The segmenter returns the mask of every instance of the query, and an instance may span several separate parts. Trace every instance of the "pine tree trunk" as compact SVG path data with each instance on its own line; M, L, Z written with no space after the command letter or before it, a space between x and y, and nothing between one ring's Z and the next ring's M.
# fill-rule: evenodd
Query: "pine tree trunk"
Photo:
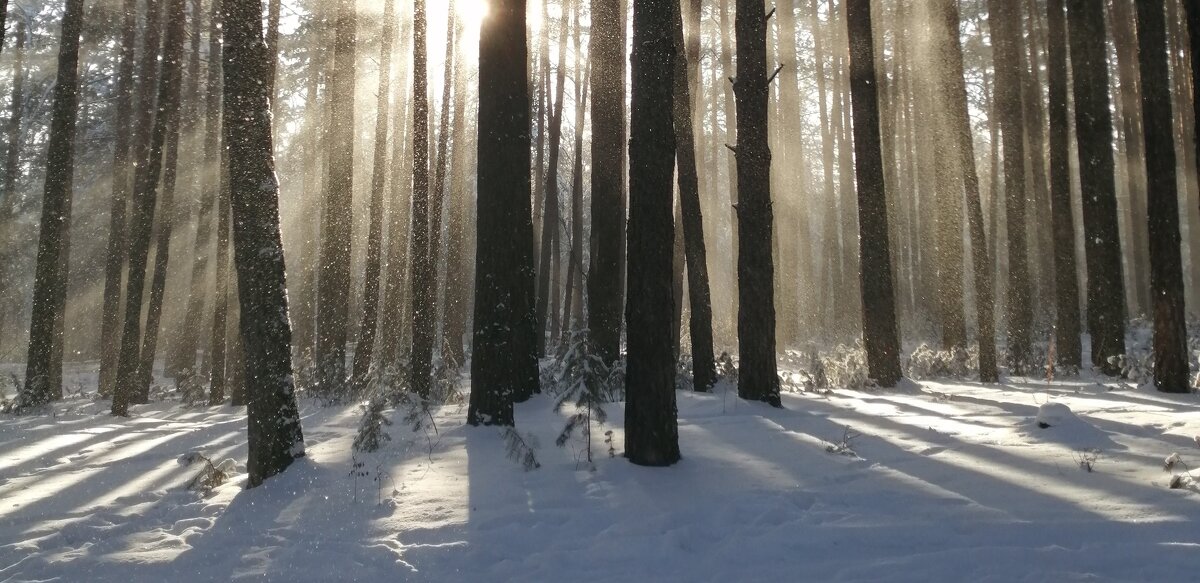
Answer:
M781 406L776 366L772 247L773 218L771 204L770 179L771 152L768 145L768 78L766 68L766 21L761 1L753 0L737 0L735 24L738 52L737 73L734 88L737 105L736 117L738 142L736 149L737 168L738 260L738 336L740 353L738 391L741 398L766 402L776 407Z
M256 0L225 0L224 103L224 134L229 154L230 197L234 216L234 247L240 305L240 335L244 349L248 404L248 487L257 487L267 478L285 470L295 458L304 456L304 443L294 391L286 290L284 254L279 232L278 183L275 179L268 83L264 83L269 58L262 40L261 4Z
M1075 250L1075 228L1071 202L1068 133L1063 129L1050 132L1050 192L1054 239L1055 302L1056 306L1055 345L1059 364L1064 367L1077 370L1082 366L1081 325ZM1068 128L1067 93L1067 71L1066 26L1063 0L1049 0L1047 4L1048 46L1049 127Z
M543 179L544 207L542 220L538 267L538 287L536 308L538 319L538 355L546 354L546 330L550 320L551 266L557 259L556 247L559 219L558 174L561 151L561 132L565 93L567 40L570 23L569 10L564 5L560 21L560 29L553 109L550 115L548 133L548 163Z
M1172 110L1167 60L1166 26L1163 0L1138 0L1137 7L1137 28L1141 90L1141 107L1143 116L1148 178L1150 267L1154 322L1154 378L1157 389L1162 392L1189 393L1187 342L1176 170L1177 159L1173 141Z
M1026 374L1039 363L1030 362L1032 314L1026 240L1026 209L1024 125L1021 97L1021 83L1018 53L1021 49L1020 19L1018 6L1008 0L988 0L988 22L991 29L995 70L996 106L1003 143L1005 203L1009 266L1007 292L1008 336L1008 357L1011 373L1015 375Z
M18 399L22 407L34 407L62 398L61 371L53 370L52 354L55 343L62 343L62 338L55 338L56 308L65 297L68 274L63 259L71 218L75 131L78 103L78 66L83 17L83 0L67 0L63 14L56 78L52 96L50 129L48 139L42 214L35 275L25 385Z
M852 98L855 159L861 245L860 283L862 290L863 316L863 336L870 376L882 387L893 387L900 379L899 350L900 346L895 317L895 302L892 286L886 198L883 172L874 55L870 0L847 0L846 9L847 36L849 40L850 89Z
M562 323L559 344L562 348L569 346L571 334L582 327L582 298L583 220L583 135L585 124L590 70L585 70L583 65L582 28L577 19L573 37L575 55L574 70L578 76L574 95L576 107L574 129L574 156L571 185L571 231L565 295L561 319ZM575 3L576 14L582 9L581 3Z
M478 174L476 278L474 308L473 353L471 371L473 382L468 411L470 425L513 425L513 401L527 399L536 390L539 381L534 303L533 228L531 219L530 124L526 14L526 0L493 0L488 18L482 23L479 48Z
M730 7L730 0L720 0L719 9L719 28L721 32L720 62L722 75L720 82L724 90L723 96L724 122L725 131L724 145L732 146L738 143L736 102L735 91L733 84L736 73L734 67L734 43L736 34L729 33L735 26L729 21ZM738 173L736 156L730 152L722 152L727 162L726 166L729 213L729 231L731 252L730 277L729 286L731 290L739 289L738 266L740 240L738 206ZM730 297L729 314L734 315L739 314L739 293L732 292Z
M220 183L220 129L221 85L220 0L212 0L212 13L210 18L208 52L210 56L206 73L203 149L203 160L199 173L200 205L197 213L189 296L183 326L183 332L174 348L178 353L179 362L186 368L179 368L184 379L197 373L197 350L203 339L203 335L195 332L203 328L206 299L211 297L208 287L210 257L213 250L213 224Z
M0 254L0 324L8 324L13 302L12 275L9 271L12 251L15 247L14 218L17 214L16 183L20 174L20 163L23 113L25 96L25 46L28 35L24 19L18 19L15 33L17 38L14 49L12 80L12 92L10 100L10 115L6 125L6 151L3 181L0 191L0 246L4 249ZM18 335L0 325L0 337L9 337Z
M1091 362L1106 375L1120 374L1119 364L1110 360L1125 353L1124 282L1114 177L1112 134L1113 129L1108 96L1109 84L1103 8L1102 4L1085 0L1067 0L1070 58L1072 75L1081 187L1086 196L1083 206L1087 276L1087 327L1092 339Z
M439 274L444 240L442 236L443 217L451 203L446 195L451 153L451 111L454 107L453 102L455 88L457 48L456 39L461 32L461 26L455 24L457 20L454 0L450 0L447 6L448 13L445 50L443 60L443 87L436 156L432 163L434 177L431 186L430 219L429 233L430 239L429 255L426 259L429 263L428 270L431 275L431 283L428 289L429 299L428 319L425 325L430 332L428 343L431 363L437 332L441 306L439 290Z
M410 151L412 136L410 120L412 107L409 95L413 85L407 79L409 69L405 65L404 72L398 77L393 126L394 130L389 196L390 200L385 288L383 292L379 348L374 358L384 370L396 370L402 351L407 346L403 341L410 329L407 316L410 312L406 304L408 278L411 272L409 259L412 158ZM401 34L400 55L406 55L411 45L411 22L405 18Z
M230 292L229 273L231 214L229 164L229 153L225 139L226 133L222 127L221 137L223 146L220 155L220 166L217 172L218 179L217 208L218 218L215 275L213 295L214 306L210 339L210 358L209 373L210 381L209 404L214 406L222 404L226 395L228 360L230 349L227 343L228 311L231 296ZM222 110L222 124L228 118ZM234 0L217 0L221 3ZM222 108L226 102L223 96Z
M453 144L449 170L450 176L448 208L447 242L442 334L442 360L445 365L456 371L467 361L464 345L468 309L470 301L470 275L472 268L467 259L467 227L470 222L469 209L472 199L467 179L472 149L475 145L470 139L466 124L467 94L467 83L465 75L459 74L455 76L454 97L454 113L452 125ZM464 50L461 46L455 53L455 69L461 72L465 66ZM457 37L462 38L462 23L459 19Z
M611 364L620 357L620 325L622 316L621 257L624 251L621 227L625 220L623 209L624 127L625 35L620 10L621 0L592 0L591 9L592 24L590 50L591 72L590 84L593 94L591 125L591 219L594 248L587 280L588 322L590 338L597 352L606 363Z
M168 0L166 33L162 43L161 71L158 75L157 106L159 113L154 116L153 127L148 144L148 157L138 159L144 166L136 175L132 212L130 217L128 269L124 323L112 408L113 415L127 416L129 404L149 402L149 381L142 387L142 327L141 316L148 260L153 233L154 215L158 201L157 188L164 169L164 151L168 148L167 141L170 125L177 113L181 91L179 75L185 34L184 19L178 16L183 13L183 0ZM143 72L159 65L143 63Z
M377 112L372 173L369 226L366 263L364 276L363 315L354 356L352 373L356 386L360 386L366 378L372 363L377 325L380 289L384 201L387 176L388 152L388 113L390 93L391 58L395 33L395 0L386 0L384 6L378 75L379 79L376 107Z
M1200 0L1185 0L1184 7L1186 15L1187 31L1189 39L1189 52L1191 68L1191 86L1193 125L1193 134L1196 140L1200 140ZM1200 170L1200 147L1196 147L1196 166Z
M1122 128L1124 142L1126 191L1131 209L1130 237L1126 244L1133 247L1131 255L1133 260L1127 263L1131 285L1128 291L1137 314L1146 314L1150 304L1149 289L1149 259L1147 227L1146 176L1142 126L1139 100L1136 25L1132 0L1114 0L1112 4L1111 17L1113 40L1117 56Z
M682 210L681 228L684 234L688 284L688 302L690 307L689 332L692 352L694 389L698 391L707 391L716 381L713 347L712 312L697 164L691 90L688 57L696 58L699 54L690 52L685 41L681 11L677 2L672 2L672 31L676 54L673 75L673 87L674 101L673 114L680 199ZM682 297L677 297L676 301L682 303Z
M321 220L320 262L318 266L316 357L318 382L327 395L340 395L346 387L346 350L349 322L351 243L353 212L355 121L356 51L357 17L353 0L339 0L336 17L333 57L334 63L329 82L331 114L331 126L327 131L329 141L328 150L327 175Z
M133 115L135 54L137 18L137 0L124 0L119 59L116 87L116 108L112 189L112 199L110 210L109 236L106 251L105 280L103 296L99 352L101 357L98 390L101 395L112 395L114 388L119 347L122 289L122 278L126 253L127 208L132 190L131 130Z
M429 132L429 120L427 82L427 28L425 0L414 0L414 74L413 78L414 128L414 154L411 235L411 247L413 274L411 281L412 307L412 343L410 359L410 387L420 395L428 395L431 386L432 344L434 335L436 274L431 259L430 225Z
M625 425L626 433L626 456L634 465L667 466L680 460L674 385L674 358L671 351L672 295L671 285L673 232L672 189L675 137L672 130L673 96L672 82L676 49L671 32L673 13L678 14L677 0L641 0L634 7L633 35L630 164L630 198L628 275L629 297L626 315L628 329L637 333L628 336ZM762 3L752 0L758 19L762 23Z

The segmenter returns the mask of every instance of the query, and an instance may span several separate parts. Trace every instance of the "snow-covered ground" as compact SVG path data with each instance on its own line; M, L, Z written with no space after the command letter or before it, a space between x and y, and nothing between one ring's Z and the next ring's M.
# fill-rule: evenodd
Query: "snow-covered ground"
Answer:
M732 393L678 393L682 462L671 468L642 468L622 459L622 407L610 405L608 425L596 428L595 469L581 462L580 442L554 447L565 417L545 395L518 406L518 429L535 437L540 468L527 472L508 458L498 429L465 427L465 407L448 406L436 412L436 431L411 433L398 411L385 448L363 458L356 480L351 449L360 409L302 404L309 457L256 490L242 490L243 470L207 497L185 489L199 467L180 465L179 456L198 450L216 461L245 459L244 415L234 407L183 407L177 400L136 407L132 420L113 419L86 391L55 406L52 415L0 416L0 581L430 581L1064 581L1180 581L1200 579L1200 495L1193 486L1170 490L1163 462L1176 451L1184 464L1200 465L1200 399L1087 381L1013 382L998 386L926 382L899 392L785 393L783 411L737 400ZM603 433L612 428L617 457L610 457ZM67 386L95 384L89 375L72 375Z

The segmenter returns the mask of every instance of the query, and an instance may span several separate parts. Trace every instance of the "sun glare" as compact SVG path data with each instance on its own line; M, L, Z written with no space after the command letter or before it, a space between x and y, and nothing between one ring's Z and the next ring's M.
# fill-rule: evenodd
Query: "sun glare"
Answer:
M487 17L490 7L487 0L458 0L456 7L459 17L472 26L477 26Z

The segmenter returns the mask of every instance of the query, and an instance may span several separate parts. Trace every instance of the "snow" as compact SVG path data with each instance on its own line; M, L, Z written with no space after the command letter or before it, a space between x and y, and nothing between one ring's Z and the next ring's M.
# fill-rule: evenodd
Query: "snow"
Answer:
M1200 465L1200 402L1195 395L1169 395L1086 379L994 384L923 382L900 391L785 392L783 410L737 400L733 392L678 393L682 462L670 468L639 468L621 458L623 414L619 404L608 405L609 424L594 427L594 470L585 464L579 439L560 449L553 442L571 411L553 412L553 398L543 395L517 407L518 430L534 437L540 469L527 472L506 457L500 429L465 426L465 407L447 406L435 411L436 431L410 433L402 411L392 412L391 440L377 453L351 457L360 408L301 404L309 455L258 489L244 491L245 423L243 411L229 406L187 408L172 400L134 407L131 420L115 419L86 390L33 417L0 416L0 581L547 581L699 581L788 580L858 581L1195 580L1200 552L1200 491L1169 488L1163 460L1178 452L1180 462ZM201 466L178 462L187 453L234 461L232 479L206 496L185 489ZM1090 473L1077 462L1088 450L1099 453ZM618 457L610 457L603 433L611 428ZM847 456L827 452L847 435ZM77 382L94 385L94 375L71 375ZM367 476L351 476L355 460Z

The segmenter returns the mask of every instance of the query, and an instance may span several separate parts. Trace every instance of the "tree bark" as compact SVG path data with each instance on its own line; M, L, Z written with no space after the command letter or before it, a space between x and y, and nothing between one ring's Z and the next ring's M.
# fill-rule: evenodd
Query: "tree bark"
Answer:
M158 112L154 116L153 127L148 144L148 156L138 160L145 168L136 173L133 204L129 227L129 249L125 312L112 409L114 415L127 416L129 404L149 402L149 382L142 386L142 327L141 316L149 252L153 233L154 214L158 201L157 188L164 169L164 152L168 147L167 140L180 100L180 73L185 31L183 13L183 0L168 0L166 33L162 43L161 71L158 75L157 104ZM143 72L159 65L143 63Z
M1154 339L1153 344L1155 385L1160 392L1190 393L1183 277L1176 169L1177 161L1173 138L1171 98L1168 71L1165 15L1163 0L1140 0L1137 4L1137 27L1141 89L1141 104L1144 126L1148 181L1151 293L1153 300Z
M234 247L240 305L240 335L244 349L248 404L248 487L256 487L266 479L286 469L295 459L306 455L294 391L287 304L284 253L279 231L278 183L275 177L270 115L269 84L264 82L269 61L262 35L261 3L257 0L226 0L224 4L226 49L224 53L224 135L229 151L230 196L234 218Z
M398 77L394 117L394 132L392 153L387 262L379 347L378 353L375 358L385 370L397 371L402 351L407 354L405 339L410 331L408 316L410 312L407 304L408 278L411 273L409 257L412 182L411 129L412 105L408 95L413 86L407 78L409 70L406 66L403 74ZM411 48L412 24L406 19L401 32L402 45L399 54L404 55Z
M17 213L16 184L20 174L20 164L22 127L25 93L25 47L28 34L24 18L18 20L15 34L17 38L14 49L12 91L10 102L10 115L5 128L6 140L6 151L3 183L0 187L0 245L5 249L0 254L0 335L7 337L17 335L11 333L1 324L7 324L14 309L12 305L14 293L10 268L12 250L15 246L14 219Z
M461 33L461 26L456 24L455 0L450 0L447 9L448 13L445 50L443 60L443 87L436 156L432 163L433 179L431 190L429 238L428 272L431 278L428 290L428 309L421 312L427 318L423 327L429 330L428 339L422 338L422 350L428 349L431 363L440 313L439 290L440 261L444 240L442 236L443 218L450 204L446 195L451 153L451 111L454 107L457 73L455 68L457 49L456 37Z
M1070 56L1072 74L1081 188L1085 194L1083 210L1087 272L1087 326L1092 338L1091 362L1106 375L1120 375L1119 365L1109 360L1125 353L1125 293L1115 186L1112 135L1113 129L1109 104L1109 84L1103 4L1084 0L1067 0Z
M366 378L372 363L377 325L380 289L384 201L387 176L389 123L388 116L390 93L391 59L395 34L395 0L385 0L380 47L379 78L376 108L375 140L372 173L369 226L366 263L364 276L363 315L353 361L352 373L356 386L360 386Z
M473 425L513 425L513 401L527 399L536 390L539 381L534 303L533 231L530 201L530 107L525 0L493 0L488 18L482 23L479 48L477 241L473 339L472 382L467 422Z
M1060 129L1050 132L1050 192L1054 240L1055 301L1056 308L1055 343L1058 364L1069 369L1078 370L1082 365L1082 353L1079 297L1075 253L1075 228L1071 202L1068 132L1064 129L1068 127L1067 94L1067 58L1066 39L1067 35L1063 0L1048 0L1048 79L1049 127Z
M624 251L621 228L625 218L623 210L624 133L625 121L625 30L622 25L619 0L592 0L591 7L592 26L590 47L591 73L590 85L593 93L591 124L591 212L593 249L588 280L588 326L591 340L598 353L608 365L620 357L620 331L623 291L621 284L621 257Z
M1026 241L1026 202L1024 126L1018 51L1021 51L1020 12L1016 3L1009 0L988 0L988 22L991 29L995 78L996 105L1003 144L1006 225L1007 229L1009 266L1007 291L1008 357L1011 374L1023 376L1039 364L1031 361L1031 340L1032 312Z
M565 93L567 39L570 26L569 9L564 5L561 16L555 91L553 110L549 118L548 139L548 160L543 182L542 190L544 198L538 266L538 286L536 310L538 317L538 355L546 355L546 329L550 319L550 298L552 294L551 265L557 263L557 247L559 220L558 174L561 151L561 132Z
M328 144L327 176L321 218L321 236L318 271L316 327L316 350L317 378L322 392L332 396L341 395L346 388L346 347L348 334L351 279L350 275L353 211L355 123L356 52L357 18L354 0L338 0L333 47L333 68L329 78L331 127L327 130Z
M236 297L236 293L230 294L229 273L231 214L229 164L229 155L225 138L226 132L222 131L222 144L226 146L221 148L219 169L217 173L218 179L217 207L218 219L215 274L213 297L214 304L210 342L210 356L209 373L210 381L209 404L215 406L222 403L226 395L227 381L228 357L231 350L227 342L228 314L231 297ZM222 110L222 123L225 123L226 116ZM222 106L226 103L223 97Z
M65 267L64 254L71 217L75 133L78 102L78 63L83 20L83 0L67 0L62 19L56 78L52 96L50 129L48 140L42 214L35 275L25 384L18 398L21 408L34 407L62 398L61 371L53 371L52 353L55 344L63 342L61 337L55 338L55 309L66 295L68 273Z
M626 314L627 329L638 333L628 336L625 425L626 431L626 456L634 465L669 466L680 460L674 385L674 357L671 350L672 305L671 270L673 237L672 188L675 136L672 130L672 80L677 49L671 33L673 12L677 14L678 0L642 0L635 4L633 27L632 88L630 159L630 198L628 276L629 298ZM751 0L742 4L755 5L756 18L762 23L762 2ZM739 22L745 8L739 5ZM773 327L767 333L773 337Z
M690 307L689 328L693 365L693 383L696 391L708 391L716 381L713 347L712 312L697 164L691 90L689 79L689 58L698 58L698 49L695 54L688 50L685 41L681 11L677 1L672 1L672 32L676 55L673 73L674 106L673 113L679 188L687 272L688 303ZM682 302L682 297L677 297L676 302Z
M413 274L411 281L412 307L412 345L410 355L410 387L420 395L428 395L431 386L432 348L436 304L434 291L436 287L436 274L431 260L429 159L429 119L427 81L427 28L425 0L414 0L414 66L413 71L414 135L413 150L414 154L411 235L411 247Z

